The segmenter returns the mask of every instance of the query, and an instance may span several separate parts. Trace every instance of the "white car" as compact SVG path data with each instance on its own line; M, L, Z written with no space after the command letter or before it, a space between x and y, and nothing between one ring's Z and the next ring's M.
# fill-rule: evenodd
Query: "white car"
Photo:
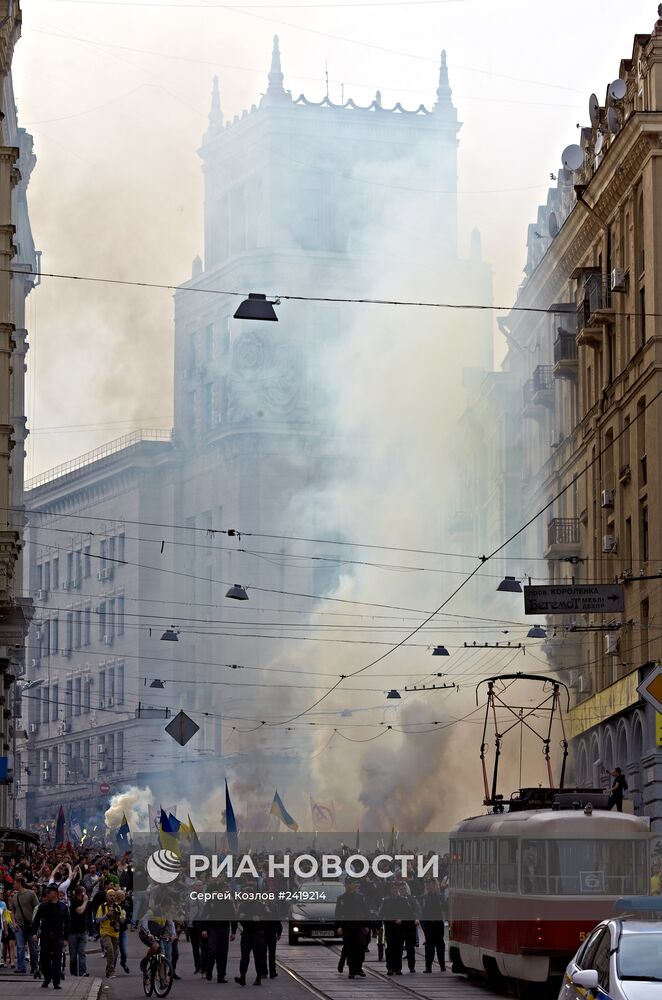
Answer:
M659 1000L662 996L662 912L657 919L643 919L632 916L624 916L603 921L591 932L567 967L558 1000L590 1000L591 996L599 1000ZM659 899L656 908L660 906Z

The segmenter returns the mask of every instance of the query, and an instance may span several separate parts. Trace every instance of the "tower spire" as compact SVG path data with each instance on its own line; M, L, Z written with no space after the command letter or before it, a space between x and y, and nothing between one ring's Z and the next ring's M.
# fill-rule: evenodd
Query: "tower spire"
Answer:
M436 92L437 96L436 107L443 103L449 103L451 98L452 92L449 84L449 80L447 64L447 56L445 48L441 53L441 57L439 73L439 84Z
M208 117L209 126L206 134L206 138L211 138L218 134L222 128L224 120L220 100L219 81L218 76L214 75L210 111Z
M282 72L281 65L279 43L279 36L274 34L273 43L271 65L270 71L268 76L269 86L269 91L284 91L283 85L284 77Z
M281 66L281 61L278 35L273 36L273 44L270 71L268 75L268 87L261 103L271 103L291 100L291 95L285 91L283 84L284 76Z

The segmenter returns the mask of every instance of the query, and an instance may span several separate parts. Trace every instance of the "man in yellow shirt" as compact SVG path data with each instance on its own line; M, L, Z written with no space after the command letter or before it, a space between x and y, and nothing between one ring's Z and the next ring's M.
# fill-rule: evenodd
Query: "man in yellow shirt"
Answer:
M120 923L126 919L126 913L116 901L115 892L109 888L106 893L106 902L99 907L96 913L96 918L99 923L100 936L106 959L106 978L113 977L119 951L119 943Z

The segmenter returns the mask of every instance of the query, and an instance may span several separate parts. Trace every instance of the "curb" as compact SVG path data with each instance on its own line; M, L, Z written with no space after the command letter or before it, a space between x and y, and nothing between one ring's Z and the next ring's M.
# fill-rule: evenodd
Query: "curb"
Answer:
M95 977L92 981L89 991L87 995L87 1000L98 1000L101 991L102 983L102 979Z

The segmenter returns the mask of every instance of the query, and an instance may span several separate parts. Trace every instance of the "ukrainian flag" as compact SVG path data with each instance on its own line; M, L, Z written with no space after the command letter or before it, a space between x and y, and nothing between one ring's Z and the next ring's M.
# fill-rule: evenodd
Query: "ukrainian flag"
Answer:
M180 857L180 849L177 836L177 832L173 829L170 819L163 809L161 809L160 819L159 840L162 848L170 851Z
M278 818L278 820L295 833L299 828L298 824L287 811L277 791L276 790L271 808L270 813Z
M127 814L123 813L122 822L116 833L116 841L119 847L125 850L128 850L130 846L130 830L126 815Z

